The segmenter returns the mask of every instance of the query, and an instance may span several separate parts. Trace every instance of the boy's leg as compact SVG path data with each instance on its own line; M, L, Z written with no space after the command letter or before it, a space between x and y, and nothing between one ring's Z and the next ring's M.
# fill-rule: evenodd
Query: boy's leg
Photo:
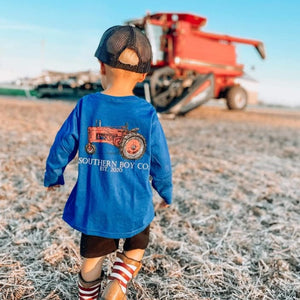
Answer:
M126 300L127 285L131 280L131 279L135 277L141 268L142 264L141 261L136 260L132 258L129 258L123 253L118 252L117 255L116 260L113 266L110 276L108 277L110 281L106 287L101 297L102 300ZM137 257L142 257L145 251L141 249L136 249L135 254L137 254Z
M88 282L90 282L99 279L101 275L102 270L102 266L105 256L101 256L103 257L91 258L83 258L83 260L81 268L81 275L82 279Z
M78 288L79 300L97 300L99 296L102 278L101 277L102 269L102 265L105 255L101 257L91 258L84 258L82 263L81 270L79 274L78 284Z
M118 252L113 268L109 277L110 281L103 293L101 297L102 300L122 300L126 299L127 284L137 275L142 265L141 261L143 257L144 253L149 241L149 225L144 231L131 238L126 239L124 246L124 252L122 253Z
M102 264L105 256L97 258L84 258L79 276L78 285L79 296L79 300L97 300L100 292L100 287L102 279L101 277L102 268Z
M97 300L100 292L101 283L103 275L102 272L102 265L106 255L116 250L118 245L118 240L108 239L95 236L90 236L82 234L81 238L80 247L80 252L83 259L81 270L79 276L78 284L79 294L79 300Z
M144 255L145 249L132 249L134 250L124 251L125 256L132 259L137 261L141 261Z

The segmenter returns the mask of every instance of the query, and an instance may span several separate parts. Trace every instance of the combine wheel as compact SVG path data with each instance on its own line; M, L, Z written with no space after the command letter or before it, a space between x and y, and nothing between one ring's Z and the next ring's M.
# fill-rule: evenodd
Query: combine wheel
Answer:
M134 132L129 132L123 139L120 145L120 152L123 158L133 160L141 158L145 152L146 148L146 142L144 138L141 134Z
M247 103L247 94L245 90L242 87L238 86L233 86L229 88L226 94L226 102L228 109L233 110L242 110L246 107Z
M151 96L154 106L159 107L165 107L173 100L174 96L173 94L172 96L172 91L170 89L171 84L174 82L174 77L175 73L174 69L173 69L169 67L164 67L154 71L151 77L150 82L150 88Z

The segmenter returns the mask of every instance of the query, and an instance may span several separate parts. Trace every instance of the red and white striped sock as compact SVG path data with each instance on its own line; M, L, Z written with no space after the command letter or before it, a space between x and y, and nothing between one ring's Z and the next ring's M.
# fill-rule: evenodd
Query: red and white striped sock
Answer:
M99 281L93 285L86 287L84 285L81 281L78 282L79 294L79 300L97 300L99 295L101 281Z
M133 274L137 268L138 267L131 264L126 264L121 258L117 257L115 262L111 273L109 277L109 280L117 280L119 283L122 290L124 294L126 293L127 285L127 284L132 278Z

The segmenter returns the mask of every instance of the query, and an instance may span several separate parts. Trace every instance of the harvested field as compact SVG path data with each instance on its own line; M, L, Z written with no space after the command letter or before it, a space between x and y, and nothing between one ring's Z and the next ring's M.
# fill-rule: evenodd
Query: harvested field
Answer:
M206 106L193 111L185 117L172 120L162 119L171 154L174 174L174 202L170 209L159 211L152 226L151 242L143 261L143 268L131 285L128 299L266 299L300 299L300 112L294 112L256 109L245 112L231 112L221 107ZM67 196L76 180L76 159L66 168L66 185L58 191L47 193L42 184L45 162L54 137L62 122L74 106L73 102L47 101L32 101L0 97L0 299L63 299L77 299L77 274L80 267L79 234L60 219ZM111 266L111 256L105 265L106 273ZM156 195L153 201L159 203Z

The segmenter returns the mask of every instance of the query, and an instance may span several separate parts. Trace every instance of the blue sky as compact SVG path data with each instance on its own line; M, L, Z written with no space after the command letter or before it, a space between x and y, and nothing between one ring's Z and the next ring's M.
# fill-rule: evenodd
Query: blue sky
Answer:
M250 1L234 0L190 0L184 1L174 0L156 1L102 1L98 0L84 1L75 0L71 1L46 0L8 1L0 0L0 82L24 76L34 76L40 74L42 69L47 69L60 71L97 70L98 66L94 54L100 38L105 29L113 25L120 24L129 19L141 17L147 12L151 13L164 11L192 13L207 17L208 21L203 30L209 32L222 33L240 37L257 39L264 42L267 54L267 59L262 61L252 46L237 45L238 62L245 65L245 71L259 81L259 99L269 103L278 103L290 105L300 105L300 86L299 82L300 68L300 1L294 0L281 1L277 0L254 0Z

